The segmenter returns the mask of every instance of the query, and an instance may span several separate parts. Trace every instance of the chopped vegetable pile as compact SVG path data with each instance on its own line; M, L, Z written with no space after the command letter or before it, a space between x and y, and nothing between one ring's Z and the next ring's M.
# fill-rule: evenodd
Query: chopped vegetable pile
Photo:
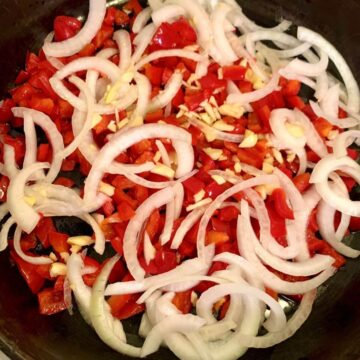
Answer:
M352 190L360 181L359 152L351 145L360 140L360 100L358 84L341 54L320 35L304 27L298 27L296 38L287 32L293 24L285 20L272 29L262 28L247 18L235 1L152 0L145 9L135 0L128 1L122 8L106 7L106 0L90 0L89 13L85 23L69 16L58 16L39 54L28 53L24 70L19 72L9 96L0 103L0 213L3 224L0 236L0 251L9 248L11 258L33 293L37 295L41 314L50 315L66 310L73 312L73 298L85 320L105 343L118 352L135 357L145 357L165 345L180 359L238 359L249 348L270 347L291 337L309 317L319 287L345 265L347 258L357 258L360 252L342 242L345 236L360 229L360 203L352 198ZM121 321L137 314L143 314L138 334L145 339L141 348L128 343ZM76 236L62 232L53 217L75 217L86 226ZM285 315L283 295L297 303L296 311L289 319ZM341 78L337 79L327 69L331 60Z

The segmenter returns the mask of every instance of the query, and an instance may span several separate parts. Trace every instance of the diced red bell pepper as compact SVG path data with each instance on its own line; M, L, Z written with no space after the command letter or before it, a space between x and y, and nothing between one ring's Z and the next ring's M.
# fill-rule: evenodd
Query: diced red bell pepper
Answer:
M114 28L111 26L103 25L99 31L97 33L95 37L92 41L92 42L96 49L97 49L101 48L104 44L105 41L111 38L114 32Z
M48 235L49 242L53 249L58 253L69 252L70 248L70 246L67 242L69 236L66 234L54 231L50 231Z
M351 217L349 228L350 230L355 232L356 231L360 231L360 217Z
M13 114L11 110L16 104L15 103L12 99L6 99L1 103L0 108L0 123L6 123L10 121L13 117Z
M64 186L69 188L73 187L75 183L74 180L71 179L67 177L58 177L54 182L54 184Z
M18 256L15 251L11 251L10 253L11 257L14 261L19 269L20 273L25 280L31 291L35 294L36 294L41 290L45 283L45 279L41 276L40 276L36 270L36 265L31 264L25 261Z
M221 221L229 222L229 221L237 219L239 212L238 208L234 206L227 206L227 207L220 209L219 214L218 216Z
M135 212L128 202L124 201L122 201L117 207L118 212L121 220L123 221L127 221L131 219L135 214Z
M45 98L41 96L35 95L33 95L30 99L30 107L35 110L42 112L48 115L50 115L52 112L54 108L54 101L50 98Z
M245 67L238 65L232 65L230 66L224 66L222 69L223 74L223 78L227 80L238 81L243 81L247 70Z
M214 199L226 190L226 187L223 185L219 185L217 182L213 181L208 185L206 186L205 191L207 195L208 196L213 199Z
M188 291L180 292L176 293L173 299L172 298L172 303L184 314L186 314L190 312L192 308L191 297L192 290L186 290Z
M120 320L124 320L143 312L145 309L145 304L137 304L137 301L140 295L136 294L127 294L125 295L114 295L109 298L108 302L110 306L112 315Z
M29 80L29 84L33 86L34 88L42 91L46 96L51 98L55 101L58 97L56 93L55 93L50 84L49 79L53 74L54 73L48 73L50 72L43 70L41 70L33 74Z
M184 181L183 184L186 190L190 191L192 194L196 194L205 188L205 184L200 180L196 177L194 176Z
M164 69L160 67L149 64L148 64L144 66L145 72L146 77L148 78L153 86L160 86L162 83L162 81Z
M68 39L76 35L80 29L81 27L81 22L77 19L73 17L65 16L57 16L54 21L54 28L55 36L54 34L55 41L63 41Z
M226 82L224 79L220 80L217 75L216 75L212 73L208 73L208 74L198 80L203 90L208 89L213 91L213 90L226 87Z
M225 270L226 269L228 265L222 262L220 262L216 261L218 262L213 262L208 272L208 275L210 275L217 271ZM202 282L198 284L195 288L195 291L199 293L201 293L207 290L213 286L216 285L215 283L207 281L202 281Z
M137 206L137 202L136 200L132 198L122 190L118 188L116 188L115 191L113 198L113 199L117 205L119 205L123 202L127 202L134 210Z
M11 91L12 97L15 102L15 103L20 104L23 100L31 98L31 96L35 95L37 92L37 90L32 86L28 83L26 83L16 88Z
M305 104L303 100L298 96L287 96L286 98L286 102L288 106L288 107L293 108L297 108L300 110L302 110L305 106Z
M49 237L49 233L54 232L56 232L56 229L51 218L49 217L43 217L39 222L36 227L34 231L34 232L36 236L43 246L44 248L48 248L50 246Z
M156 50L163 49L167 49L182 48L188 45L196 43L197 37L195 30L191 26L185 18L181 18L171 23L164 22L158 27L157 31L152 40L150 47L151 52Z
M293 211L289 206L287 202L286 194L284 190L280 188L274 190L270 196L269 200L274 202L275 211L276 210L278 215L284 219L294 219L294 215Z
M271 233L274 238L279 239L285 237L287 233L285 223L285 219L279 216L279 215L276 210L274 205L273 202L267 201L266 207L267 207L268 212L271 224Z
M126 11L135 13L136 15L140 13L142 10L143 9L138 0L130 0L123 5L123 10L127 10Z
M101 270L101 265L94 259L88 256L85 256L84 261L85 268L86 267L90 267L94 269L94 272L82 276L85 284L88 286L92 287L95 282L97 277L99 274Z
M292 180L294 183L294 184L301 193L305 192L310 186L309 179L310 181L310 174L308 173L303 173L293 178Z
M161 217L159 212L160 211L156 210L152 212L146 225L145 230L147 233L150 239L152 239L155 237L158 232L160 228Z
M359 157L359 151L355 149L348 148L347 151L347 155L351 158L356 161Z
M332 129L333 129L333 125L323 118L319 117L314 120L313 123L318 133L324 138L326 138L329 134Z
M117 236L111 238L111 244L114 249L118 254L122 255L123 253L123 238L125 233L126 227L127 226L123 223L115 223L117 224L113 224L113 226L117 235Z
M45 315L52 315L61 312L67 308L64 298L64 291L53 288L47 288L38 293L39 310L40 314Z
M282 88L282 93L286 96L295 96L299 94L301 88L301 84L299 81L295 80L287 80L285 85Z
M202 102L209 99L212 93L212 91L208 89L206 89L203 91L197 92L193 94L189 95L185 95L184 100L185 104L191 112L195 110L199 107Z
M164 117L164 113L163 109L159 109L149 113L148 112L145 118L145 122L148 123L153 123L163 119Z

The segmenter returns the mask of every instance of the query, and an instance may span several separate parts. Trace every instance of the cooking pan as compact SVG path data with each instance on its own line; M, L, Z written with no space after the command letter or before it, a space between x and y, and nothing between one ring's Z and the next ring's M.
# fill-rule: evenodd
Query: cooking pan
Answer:
M0 349L12 359L17 360L23 359L46 360L64 359L69 360L89 360L100 359L104 360L127 359L128 357L115 353L100 341L92 329L85 323L77 312L72 316L65 312L51 317L45 317L38 314L36 297L32 296L16 268L10 264L7 252L0 254ZM360 360L360 261L349 260L346 266L319 290L319 295L311 315L303 327L289 340L273 348L262 350L249 350L242 360L304 360L308 359L325 360ZM322 34L337 46L348 61L358 80L360 80L360 32L359 28L360 16L360 0L340 0L238 0L247 15L264 25L272 25L274 21L283 18L291 20L296 24L307 26ZM41 46L43 39L52 28L52 22L55 16L62 14L78 16L87 14L87 0L0 0L0 95L5 96L18 71L24 64L27 49L36 50ZM57 219L58 231L67 231L74 235L84 232L83 224L70 220ZM125 324L129 340L134 343L138 342L136 321L133 319ZM175 358L168 350L163 349L149 358L161 360ZM350 240L352 246L360 248L360 237L352 236Z

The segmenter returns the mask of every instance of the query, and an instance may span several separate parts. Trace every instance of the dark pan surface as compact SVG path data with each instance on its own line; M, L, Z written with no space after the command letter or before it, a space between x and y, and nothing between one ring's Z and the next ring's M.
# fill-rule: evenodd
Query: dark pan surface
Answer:
M37 311L36 299L32 296L15 268L10 266L7 253L0 254L0 348L13 359L53 360L57 359L76 360L94 360L100 358L104 360L123 359L127 358L114 352L101 343L91 328L86 325L77 312L72 317L65 313L50 318L40 316ZM274 348L263 350L251 350L242 359L247 360L303 360L308 359L325 360L360 360L360 262L349 260L347 266L342 270L322 288L311 316L303 327L293 338ZM286 18L292 20L297 24L308 26L321 33L336 45L348 60L359 81L360 78L360 51L359 42L360 0L347 0L342 2L338 0L239 0L247 14L265 25L271 25L274 19ZM0 94L4 96L16 73L23 65L27 49L37 50L44 37L52 27L52 21L55 16L61 14L79 15L87 13L87 0L16 0L12 1L0 0L0 22L1 26L0 39ZM175 358L166 350L162 350L151 359L170 359ZM128 333L136 334L137 330L133 324L127 324ZM77 232L77 226L70 224L72 231ZM359 239L355 245L359 247Z

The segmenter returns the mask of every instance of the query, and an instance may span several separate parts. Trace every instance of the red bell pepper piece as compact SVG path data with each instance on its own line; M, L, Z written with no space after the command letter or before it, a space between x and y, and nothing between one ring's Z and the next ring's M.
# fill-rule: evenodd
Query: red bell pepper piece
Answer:
M153 86L160 86L162 83L162 81L164 69L160 67L154 66L150 64L148 64L144 66L146 78L147 77L148 78Z
M50 244L54 250L58 253L69 252L70 248L70 246L67 242L69 236L66 234L54 231L50 231L48 235L48 239Z
M145 304L137 304L136 302L140 296L137 294L127 294L125 295L114 295L109 298L108 302L110 306L112 315L120 320L124 320L143 312L145 309Z
M10 121L13 117L13 114L11 110L16 104L15 103L12 99L6 99L1 103L0 108L0 123L6 123Z
M88 256L85 256L84 261L85 268L86 267L90 267L94 269L94 272L89 274L83 275L83 279L85 284L88 286L92 287L97 277L101 270L101 267L99 263L94 259Z
M186 290L188 291L180 292L176 293L173 299L172 298L172 303L184 314L186 314L190 312L192 308L191 297L192 290Z
M208 89L213 90L226 87L226 82L223 78L222 80L218 79L218 76L212 73L209 73L200 79L199 80L200 85L203 90Z
M10 182L9 178L5 176L1 176L0 179L0 202L5 202L6 200L7 190Z
M302 173L291 180L295 183L294 184L301 193L305 192L310 186L309 179L310 181L310 174L308 173Z
M50 246L49 237L49 233L54 232L56 232L56 229L51 218L47 217L43 217L39 222L34 231L35 234L38 239L41 243L44 248L48 248Z
M185 104L191 112L195 110L199 107L202 102L209 99L212 93L213 92L209 89L205 89L204 91L194 93L194 94L189 95L185 95L184 100Z
M54 28L55 36L54 34L55 41L63 41L68 39L76 35L80 29L81 27L81 22L77 19L73 17L65 16L57 16L54 21Z
M227 80L240 81L244 80L245 75L247 70L245 67L238 65L233 65L229 66L225 66L222 68L223 74L223 78Z
M61 185L69 188L73 187L75 183L72 179L65 177L58 177L54 182L54 184L59 185Z
M301 88L301 84L299 81L295 80L287 80L285 85L282 88L282 93L286 96L295 96L299 94Z
M239 214L239 209L234 206L229 206L224 208L223 208L219 211L219 215L218 216L221 221L225 221L226 222L237 219L237 218Z
M121 220L123 221L127 221L131 219L135 214L135 212L128 202L124 201L122 201L117 207L118 212Z
M186 190L190 191L193 195L196 194L205 188L205 184L200 180L196 177L194 176L184 181L183 184Z
M326 138L329 134L332 129L333 129L333 125L323 118L319 117L321 118L315 118L317 119L313 120L313 123L316 129L320 136L321 136L324 138Z
M285 190L278 188L273 191L270 197L270 201L274 201L274 206L276 211L279 216L285 219L294 219L294 215L293 211L289 206L287 202Z
M35 294L36 294L41 290L45 283L45 279L41 276L39 274L36 270L36 265L31 264L25 261L18 256L15 251L11 251L10 253L11 257L14 261L18 268L20 272L20 273L25 280L31 291Z

